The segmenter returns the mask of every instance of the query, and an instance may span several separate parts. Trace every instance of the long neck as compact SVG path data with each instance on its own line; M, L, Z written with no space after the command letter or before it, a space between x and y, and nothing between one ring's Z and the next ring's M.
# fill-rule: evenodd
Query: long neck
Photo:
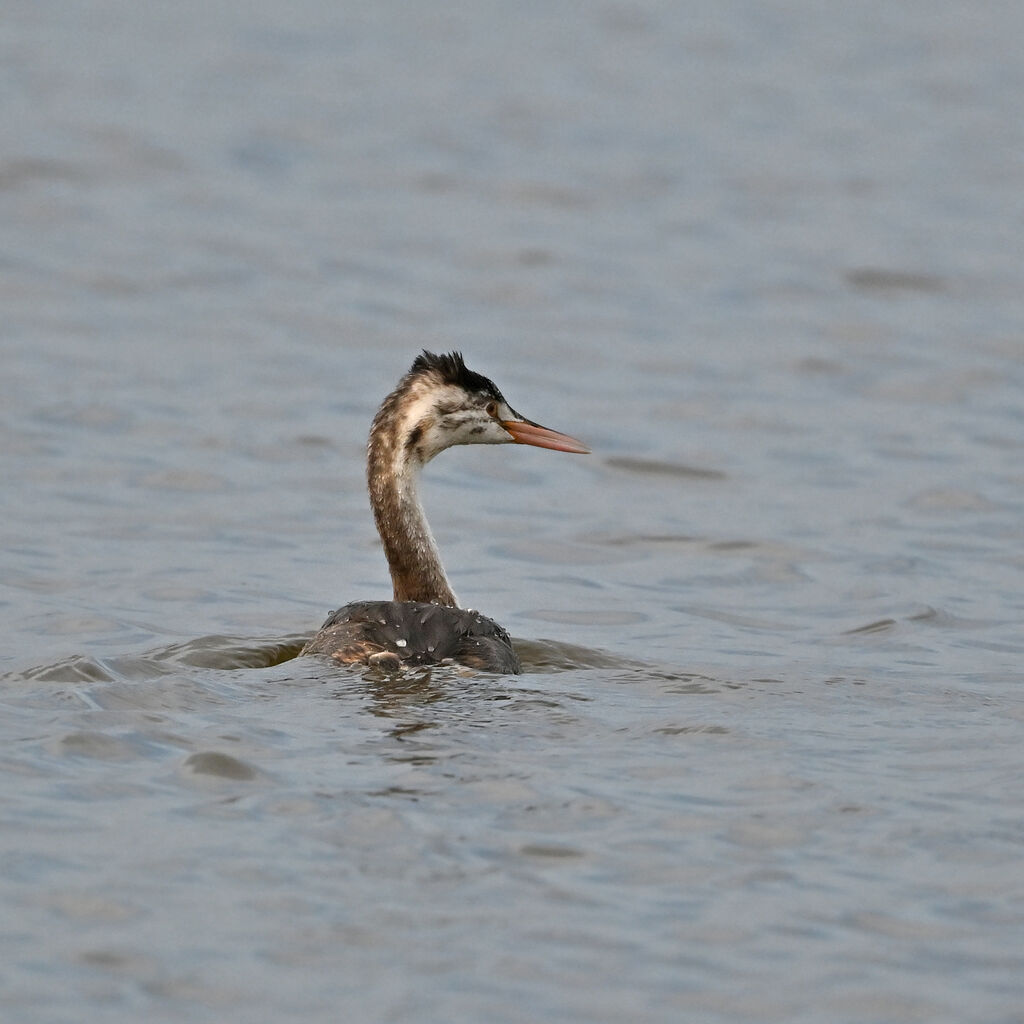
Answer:
M370 435L367 472L371 505L391 574L395 601L424 601L452 607L459 606L443 569L438 551L418 496L419 463L398 434L391 424L377 421Z

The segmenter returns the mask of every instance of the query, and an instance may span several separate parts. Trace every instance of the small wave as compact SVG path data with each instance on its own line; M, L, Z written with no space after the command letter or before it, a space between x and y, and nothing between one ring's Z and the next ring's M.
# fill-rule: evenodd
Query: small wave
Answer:
M212 635L166 646L140 655L100 658L84 655L72 655L56 661L0 675L0 680L7 682L29 681L63 683L111 682L147 679L173 674L179 666L225 670L272 667L295 659L308 639L306 635L259 639Z
M638 668L640 663L599 650L547 639L525 640L516 638L514 642L524 672L548 673L592 668L603 669Z
M622 471L650 476L666 476L687 479L722 480L727 478L725 473L717 469L693 466L668 461L626 456L611 456L604 460L605 465Z
M10 682L90 683L123 682L173 675L183 667L227 671L276 667L297 658L308 638L305 634L258 639L221 635L210 635L161 647L141 655L106 658L75 655L50 663L4 674L0 679ZM600 650L549 639L516 639L514 643L525 673L553 673L591 669L624 671L628 673L651 671L652 666ZM353 670L361 674L366 671L366 666L353 666ZM330 673L335 674L342 668L332 664Z
M226 670L273 667L296 658L309 638L305 635L293 635L280 638L267 638L259 640L221 635L212 635L171 645L151 653L149 659L158 663L167 662L193 667Z
M18 671L4 673L0 678L5 682L36 681L64 683L107 682L114 682L118 677L111 667L101 660L81 655L73 655L55 662Z

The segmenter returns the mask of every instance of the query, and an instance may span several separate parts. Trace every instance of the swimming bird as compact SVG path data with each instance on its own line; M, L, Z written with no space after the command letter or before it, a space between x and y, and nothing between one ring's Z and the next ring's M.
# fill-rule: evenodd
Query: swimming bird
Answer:
M460 607L446 575L417 493L420 469L441 452L454 445L519 443L571 453L586 454L589 450L582 442L528 420L513 410L492 380L467 368L461 353L435 354L424 350L380 407L372 423L367 448L367 481L372 509L393 582L393 601L357 601L332 612L301 654L323 654L342 664L374 664L389 668L453 661L477 669L506 673L520 672L520 663L507 632L491 618Z

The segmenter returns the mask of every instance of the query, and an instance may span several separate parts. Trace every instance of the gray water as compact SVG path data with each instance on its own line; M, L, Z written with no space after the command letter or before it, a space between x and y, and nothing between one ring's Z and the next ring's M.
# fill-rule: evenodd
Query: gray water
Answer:
M421 4L10 2L0 21L2 452L0 599L0 981L5 1021L743 1022L747 1021L1024 1022L1024 270L1023 6L1013 2ZM444 669L389 678L293 657L332 606L390 593L363 491L362 445L376 404L422 348L459 349L526 415L589 442L587 458L517 447L452 450L427 469L425 502L457 593L511 630L526 670L506 679Z

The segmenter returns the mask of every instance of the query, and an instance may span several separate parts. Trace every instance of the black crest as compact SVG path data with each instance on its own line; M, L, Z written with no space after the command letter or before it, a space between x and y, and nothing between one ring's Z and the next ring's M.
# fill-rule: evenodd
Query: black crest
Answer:
M458 386L471 393L482 393L502 401L503 397L494 383L488 378L467 368L461 352L452 352L445 354L437 354L424 350L421 355L417 356L410 370L410 374L418 374L432 371L438 373L445 383Z

